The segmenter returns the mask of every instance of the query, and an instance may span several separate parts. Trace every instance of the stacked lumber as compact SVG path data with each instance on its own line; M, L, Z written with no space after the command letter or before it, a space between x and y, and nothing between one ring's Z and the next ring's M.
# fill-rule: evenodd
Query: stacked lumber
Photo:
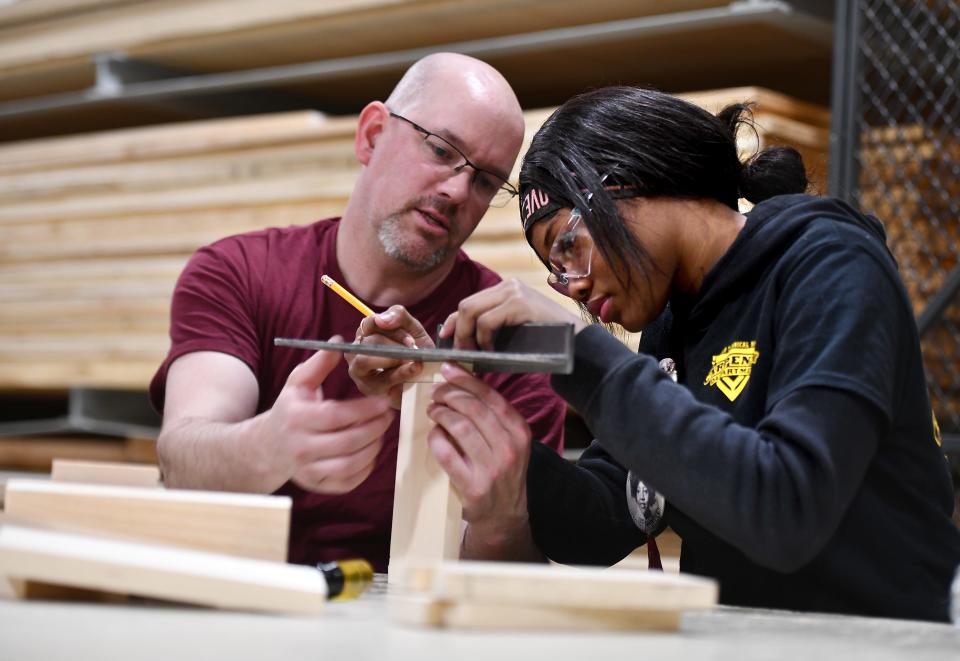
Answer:
M115 462L78 461L58 458L53 461L50 476L51 480L57 482L66 482L86 484L104 484L117 486L160 487L161 477L159 467L154 464L130 464Z
M919 315L937 292L944 287L947 275L959 265L957 247L960 243L960 216L957 211L960 194L960 179L955 175L960 159L960 138L955 132L917 125L868 129L862 133L860 152L860 204L865 211L875 214L885 225L891 250L898 261L915 313ZM960 324L960 306L955 301L944 310L943 322L932 325L922 339L926 372L931 388L934 409L942 425L948 425L944 431L957 432L960 419L960 337L956 334Z
M274 225L288 225L338 213L350 191L356 167L352 159L353 120L325 119L312 111L234 120L221 120L18 143L0 148L0 228L6 239L0 246L0 384L8 387L33 388L110 384L143 389L166 352L170 295L179 272L195 248L227 235Z
M176 278L194 249L224 236L271 226L303 224L342 212L358 169L353 157L354 118L329 118L310 111L243 117L12 143L0 147L0 229L5 239L0 245L0 388L36 389L81 386L144 388L167 350L168 307ZM743 150L786 141L805 149L818 164L826 154L826 111L764 90L741 88L689 96L714 110L731 101L756 100L758 133L742 135ZM502 209L492 209L465 246L471 256L506 276L514 276L567 303L546 286L544 268L523 241L516 201ZM526 112L527 141L550 112L543 110Z
M711 608L717 604L718 590L716 582L706 578L660 572L571 567L551 565L462 561L408 568L403 583L408 592L390 595L390 616L394 622L411 625L452 628L518 630L635 630L642 629L675 630L680 626L680 616L683 610Z
M52 470L54 462L58 459L69 460L101 461L132 464L157 462L156 445L154 439L122 439L94 436L75 436L43 436L39 437L19 436L8 436L0 437L0 468L17 471L48 472Z
M829 111L824 107L794 99L778 92L756 87L744 87L720 90L680 94L679 96L714 113L718 112L726 105L736 102L748 102L752 104L756 133L745 125L738 134L738 144L741 160L745 160L757 152L771 146L789 146L795 148L802 156L810 184L810 193L826 196L830 119Z
M8 0L0 9L0 25L11 25L27 23L72 14L110 7L135 1L136 0Z
M114 51L165 65L203 72L235 70L406 49L427 48L446 43L512 34L524 25L538 30L663 13L663 3L647 0L597 0L587 5L576 0L552 0L549 10L535 9L529 0L498 0L494 9L487 0L280 0L267 3L256 0L80 0L32 0L0 4L0 100L85 88L93 84L92 58L97 53ZM728 0L684 0L672 3L671 12L723 6Z

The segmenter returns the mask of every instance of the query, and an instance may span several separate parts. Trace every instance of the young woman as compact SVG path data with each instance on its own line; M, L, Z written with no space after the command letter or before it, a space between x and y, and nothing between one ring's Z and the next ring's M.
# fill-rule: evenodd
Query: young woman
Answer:
M807 184L800 156L789 148L768 149L741 165L734 138L745 107L730 107L716 116L682 100L649 90L615 86L574 98L555 112L535 136L521 168L521 216L528 241L550 271L548 281L601 321L644 332L640 355L634 354L600 325L588 325L515 280L467 298L443 328L459 347L489 346L492 333L502 325L541 321L571 321L577 325L575 371L553 377L552 385L583 417L597 440L575 467L533 444L526 480L501 489L504 512L527 507L532 541L550 559L565 563L614 563L668 524L683 538L681 570L718 578L724 604L946 620L950 579L960 560L960 534L950 519L954 499L927 393L914 316L880 223L839 201L802 195ZM448 384L436 388L432 448L457 485L464 485L510 434L506 407L463 371L447 367ZM738 197L757 204L745 217L738 210ZM492 479L511 472L495 468Z

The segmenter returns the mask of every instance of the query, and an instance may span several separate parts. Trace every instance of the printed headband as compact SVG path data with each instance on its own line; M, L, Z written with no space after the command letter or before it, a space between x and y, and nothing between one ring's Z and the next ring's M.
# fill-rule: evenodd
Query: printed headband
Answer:
M544 191L534 187L528 187L520 196L520 214L524 233L527 234L532 226L540 220L550 216L560 209L571 205L555 200L551 200L549 195Z
M534 224L543 219L551 216L560 209L573 206L570 202L562 200L552 200L546 191L533 187L527 187L522 189L519 206L522 225L524 233L526 236ZM636 186L612 185L604 187L616 200L636 196Z

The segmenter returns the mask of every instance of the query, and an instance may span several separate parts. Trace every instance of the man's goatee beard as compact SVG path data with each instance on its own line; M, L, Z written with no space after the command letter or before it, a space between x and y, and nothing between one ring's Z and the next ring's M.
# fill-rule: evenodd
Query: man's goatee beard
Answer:
M433 252L426 255L415 255L403 245L403 231L400 227L402 212L388 217L381 223L378 232L378 237L387 255L414 271L421 272L429 271L444 261L448 251L448 246L442 246Z

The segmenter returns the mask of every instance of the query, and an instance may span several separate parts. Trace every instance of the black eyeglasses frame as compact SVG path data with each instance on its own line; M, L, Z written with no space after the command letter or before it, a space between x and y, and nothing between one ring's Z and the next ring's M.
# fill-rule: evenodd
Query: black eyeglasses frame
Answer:
M490 200L496 199L502 192L508 194L502 203L494 206L503 206L519 194L519 190L501 176L487 169L481 168L470 161L461 149L442 136L427 129L415 122L393 111L389 111L389 116L407 123L424 136L424 141L432 136L437 138L447 145L462 158L463 163L453 168L454 172L459 172L469 165L477 173L483 173L492 177L498 181L502 182L497 193Z

